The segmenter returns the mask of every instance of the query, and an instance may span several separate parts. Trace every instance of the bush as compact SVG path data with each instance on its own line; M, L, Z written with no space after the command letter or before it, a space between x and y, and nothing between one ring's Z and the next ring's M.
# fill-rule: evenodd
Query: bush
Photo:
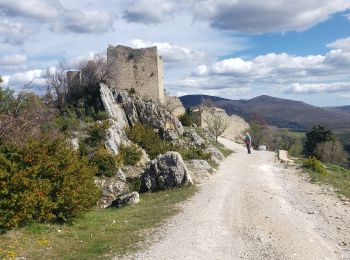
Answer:
M141 160L142 154L141 150L139 149L137 145L133 144L129 146L128 146L121 144L119 148L118 155L117 155L120 159L124 165L129 165L133 166Z
M88 134L89 136L85 141L87 144L93 147L95 147L99 145L106 140L107 135L106 130L110 127L110 123L109 121L105 121L101 123L97 122L91 125L89 129L88 130Z
M347 155L342 145L339 141L335 140L336 141L329 141L318 144L315 149L315 154L318 159L325 163L331 163L339 165L346 165L347 161Z
M116 156L112 154L105 148L101 146L94 153L91 159L92 164L97 168L96 176L104 176L111 177L115 175L118 168L117 160Z
M192 147L189 148L186 148L176 149L181 155L184 160L210 160L212 154L204 152L203 149Z
M129 139L133 142L137 144L145 150L152 160L153 159L157 156L157 155L165 153L167 151L172 150L172 146L170 143L160 139L159 135L155 133L153 129L149 127L139 124L136 125L130 128L126 129L126 133Z
M192 116L188 114L182 114L184 115L180 115L179 118L180 121L183 126L189 127L193 125L193 123Z
M86 157L81 157L77 152L72 149L67 147L66 141L62 139L57 139L53 141L46 140L29 142L21 148L10 146L2 146L0 152L0 229L5 230L14 227L19 227L31 222L42 222L55 221L59 222L70 221L84 212L91 207L95 205L99 195L99 191L94 182L94 176L96 172L96 168L91 166Z
M328 173L326 169L322 163L313 156L312 156L305 160L302 167L309 169L318 173L322 175L327 175Z

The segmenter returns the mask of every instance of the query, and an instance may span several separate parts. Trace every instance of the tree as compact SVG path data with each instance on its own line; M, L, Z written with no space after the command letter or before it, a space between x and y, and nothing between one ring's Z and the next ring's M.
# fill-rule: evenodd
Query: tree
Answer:
M329 141L335 141L335 136L333 132L325 127L321 125L315 125L306 135L306 141L304 145L304 154L307 156L316 156L315 151L316 148L318 144L323 143Z
M65 61L60 61L54 69L47 68L46 72L44 76L46 83L46 94L45 96L48 102L61 111L62 111L65 105L65 101L69 90L68 86L67 71L70 69Z
M334 141L328 141L317 144L317 145L315 149L315 154L317 158L318 159L325 163L331 163L341 165L346 165L347 159L347 155L341 143L337 140L332 140Z
M215 141L217 142L218 137L222 134L224 133L224 132L228 126L228 122L224 115L222 114L217 113L213 113L207 118L206 118L205 122L210 133L214 136L215 136Z
M3 81L3 80L1 76L0 77L0 85Z

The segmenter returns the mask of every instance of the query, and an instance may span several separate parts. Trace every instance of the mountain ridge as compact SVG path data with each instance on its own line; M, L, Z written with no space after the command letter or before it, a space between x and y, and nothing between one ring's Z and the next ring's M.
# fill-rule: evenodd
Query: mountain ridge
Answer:
M279 98L266 95L257 96L251 99L232 100L215 96L203 95L186 95L179 98L185 107L193 107L209 101L215 104L214 105L224 109L229 114L237 114L250 122L255 117L261 117L271 125L284 128L289 128L294 130L303 131L308 130L316 124L321 124L336 130L345 129L350 130L350 106L335 107L327 108L320 107L308 104L304 102L300 101Z

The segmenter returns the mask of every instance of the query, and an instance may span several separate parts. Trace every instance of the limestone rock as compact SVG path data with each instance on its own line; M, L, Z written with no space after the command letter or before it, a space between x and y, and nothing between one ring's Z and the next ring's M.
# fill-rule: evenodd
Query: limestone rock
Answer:
M211 176L215 171L215 169L211 167L207 161L203 160L190 160L185 162L194 180L199 181L201 180L210 178Z
M156 159L152 160L146 168L141 178L141 191L145 192L150 191L154 191L163 190L174 187L179 187L188 184L192 184L192 180L188 170L180 154L176 152L166 152L165 154L159 155Z
M162 106L155 102L151 100L144 100L137 96L136 94L131 96L127 93L122 91L115 91L116 100L119 105L124 109L126 117L130 125L134 125L140 123L153 128L158 129L163 138L171 141L177 139L184 131L180 121Z
M186 111L179 98L180 97L172 96L165 96L165 106L168 111L173 115L178 117L179 116L185 114Z
M290 160L288 156L288 151L284 150L279 150L278 155L279 160L283 163L292 163L293 161L294 160Z
M266 145L259 145L258 150L263 151L267 151L267 149Z
M218 164L225 158L223 154L215 147L213 145L209 145L206 149L205 152L210 153L211 155L211 161L212 161Z
M125 206L130 205L136 204L140 202L139 193L137 192L133 192L122 196L120 196L115 200L111 203L110 207L120 208Z
M191 144L195 146L196 147L203 147L205 144L206 143L204 139L198 135L196 131L193 129L189 129L184 132L184 136L189 138L191 142Z
M102 192L102 195L100 199L97 204L100 208L105 208L111 205L111 204L116 198L122 194L125 194L129 189L129 188L126 182L126 178L124 174L121 170L118 170L117 174L115 176L111 177L104 177L104 176L96 178L95 182L97 186L101 188Z

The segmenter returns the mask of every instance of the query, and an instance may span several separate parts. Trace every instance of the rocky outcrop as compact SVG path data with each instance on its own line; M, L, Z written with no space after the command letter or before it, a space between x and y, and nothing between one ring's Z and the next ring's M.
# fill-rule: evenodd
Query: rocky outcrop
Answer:
M183 186L188 184L192 184L192 180L188 170L180 154L176 152L168 152L158 156L156 159L152 160L146 168L141 178L141 191L145 192L150 191L156 191L163 190L174 187L178 187Z
M198 148L203 148L206 143L204 139L198 135L196 131L193 129L189 129L184 132L184 136L188 138L189 138L190 142L189 146L190 145L194 146Z
M124 173L120 170L119 169L117 173L115 176L111 177L100 177L95 180L96 185L101 188L102 192L101 198L100 199L97 204L99 207L104 208L109 207L113 201L117 199L117 197L128 192L129 188L126 182L126 179Z
M149 127L157 129L163 137L165 139L170 141L178 139L180 134L181 136L184 130L179 120L169 112L163 107L157 103L151 100L147 101L137 97L137 94L130 96L128 93L120 91L114 91L114 96L118 104L124 109L126 117L128 121L130 126L140 123Z
M180 100L179 97L173 96L165 96L165 106L168 111L173 115L178 117L179 116L185 114L185 109Z
M109 142L107 146L113 151L125 140L124 135L124 128L127 126L132 126L139 123L158 130L162 137L167 140L172 141L178 139L183 134L184 130L179 120L173 115L163 106L152 100L145 100L137 96L137 93L131 95L124 91L111 90L107 85L101 84L100 88L101 96L104 106L114 123L111 128L110 132L115 134L110 134Z
M189 170L194 181L198 181L199 182L204 179L209 179L214 172L215 172L215 169L211 167L207 161L203 160L190 160L185 162Z
M136 204L140 202L139 193L137 192L133 192L119 197L111 203L110 207L119 208L130 205Z
M216 163L217 164L219 164L223 159L224 161L224 156L217 148L212 145L210 145L206 148L205 152L210 153L211 155L211 156L210 160Z

